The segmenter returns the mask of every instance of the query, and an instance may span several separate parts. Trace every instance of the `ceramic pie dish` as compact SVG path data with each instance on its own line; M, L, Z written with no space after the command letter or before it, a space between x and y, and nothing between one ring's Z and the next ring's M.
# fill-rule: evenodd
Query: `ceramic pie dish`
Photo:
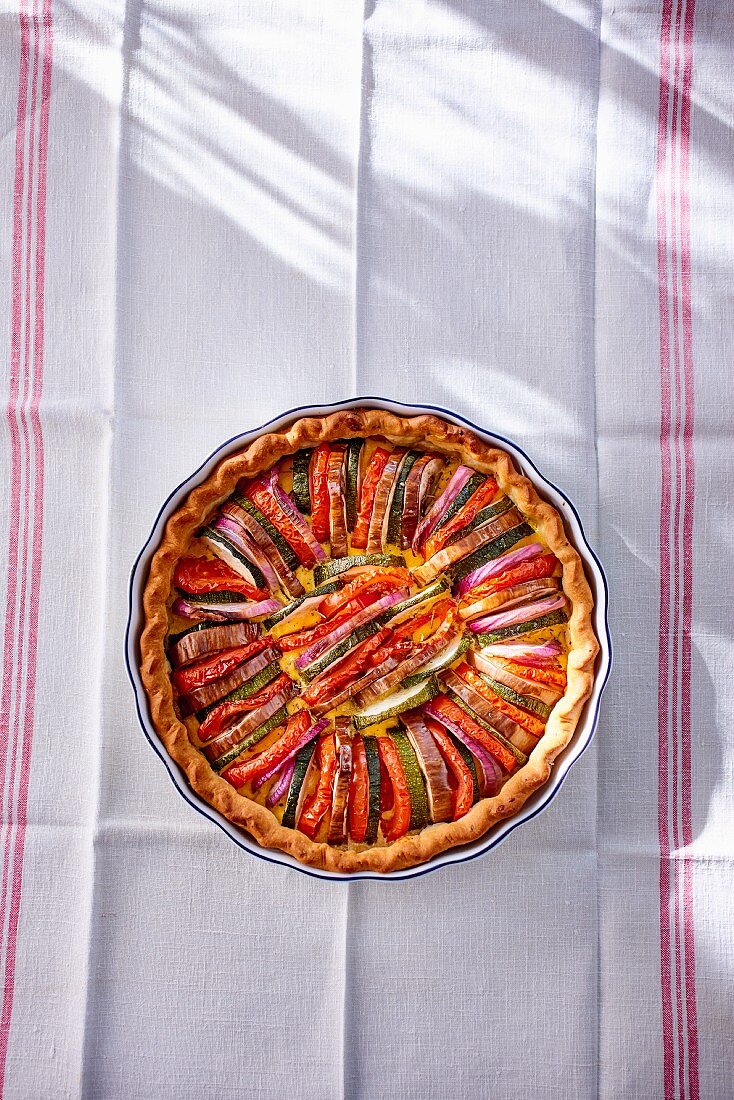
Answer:
M249 850L330 877L401 876L477 854L544 805L591 736L608 663L605 584L569 503L538 477L528 477L527 461L513 445L444 412L366 399L336 406L298 410L228 443L168 499L132 574L128 658L144 728L185 795Z

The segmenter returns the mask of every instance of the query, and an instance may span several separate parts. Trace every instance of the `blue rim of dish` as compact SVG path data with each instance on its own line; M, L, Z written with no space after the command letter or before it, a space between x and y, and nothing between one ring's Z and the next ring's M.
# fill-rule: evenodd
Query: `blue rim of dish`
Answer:
M164 765L178 793L194 810L221 829L230 840L247 853L266 862L298 872L323 881L348 883L358 881L402 882L482 857L504 842L517 828L536 817L549 806L561 789L573 765L580 759L593 739L598 724L602 697L611 673L613 662L613 648L608 618L609 588L605 571L598 556L588 540L577 508L567 494L545 476L522 447L501 433L485 429L452 410L429 404L410 404L390 398L365 396L296 407L279 414L258 427L236 434L215 448L196 469L171 491L159 509L147 538L132 565L128 585L128 615L124 638L124 655L127 674L133 690L138 721L148 743ZM496 823L504 826L503 831L479 850L425 865L411 872L390 875L367 872L351 874L326 873L299 863L290 863L250 846L240 839L215 815L218 811L193 800L177 779L178 766L150 734L140 704L137 681L130 664L130 647L133 613L133 596L138 567L149 549L160 520L168 505L184 486L193 481L216 456L245 436L254 437L276 423L314 410L370 406L375 407L390 404L409 410L425 410L462 422L473 430L503 442L521 455L543 483L555 491L569 506L579 527L584 545L597 566L604 590L604 618L607 664L597 695L593 713L584 740L554 786L537 806L515 821ZM452 851L461 853L460 845Z

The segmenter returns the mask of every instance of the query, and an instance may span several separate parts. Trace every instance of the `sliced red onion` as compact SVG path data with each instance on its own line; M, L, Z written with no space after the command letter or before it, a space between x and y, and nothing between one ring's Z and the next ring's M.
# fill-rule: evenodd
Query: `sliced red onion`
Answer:
M406 598L409 590L401 588L384 596L343 623L322 639L317 640L312 646L302 652L296 660L295 664L298 669L304 668L358 628L370 622L390 607Z
M459 583L457 587L457 595L461 596L484 581L491 579L524 562L533 560L544 552L544 547L538 543L531 543L503 555L467 574Z
M278 480L278 466L276 465L264 478L265 484L287 516L297 528L318 561L326 561L326 553L313 534L310 526L298 509L290 496L283 489Z
M300 737L295 745L281 761L272 765L268 770L253 783L253 790L257 790L266 782L279 772L284 766L294 759L298 752L315 737L320 735L326 728L329 724L327 719L321 719L307 729Z
M417 526L413 541L413 549L415 553L430 535L439 521L460 491L473 475L474 471L468 467L460 465L454 473L443 492L435 502L425 517Z
M179 598L174 601L171 609L174 614L193 620L200 620L207 619L218 622L243 621L271 614L282 606L279 601L271 599L253 603L248 601L234 603L203 602L191 603L183 598Z
M480 785L480 793L482 797L491 797L498 793L503 779L503 773L499 764L484 746L462 730L460 726L444 716L437 709L433 709L430 702L423 706L423 712L436 721L460 740L476 758L479 763L484 776L484 783Z
M566 604L566 597L562 592L557 595L549 597L535 603L528 603L506 612L494 613L475 620L467 624L470 630L476 633L489 632L506 627L523 623L535 618L563 608Z
M556 658L562 651L562 646L555 639L541 644L531 645L525 645L518 643L495 643L484 647L482 653L487 655L520 662L535 667L545 667L556 663Z
M250 559L262 572L268 586L273 591L278 590L282 587L275 571L265 555L254 542L247 531L238 524L230 516L220 516L213 522L212 527L222 531L243 555Z
M266 807L272 809L285 794L290 785L295 768L295 759L290 759L283 769L279 778L268 794L265 803Z

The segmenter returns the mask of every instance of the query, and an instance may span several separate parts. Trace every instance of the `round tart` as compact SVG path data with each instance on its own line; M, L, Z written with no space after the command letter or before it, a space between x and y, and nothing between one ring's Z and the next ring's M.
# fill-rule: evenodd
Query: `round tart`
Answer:
M265 847L279 849L310 866L338 872L390 871L420 864L448 848L475 840L498 821L515 813L548 778L555 757L569 743L591 689L598 646L592 626L592 598L579 555L568 538L559 514L516 469L509 455L464 428L430 414L403 418L379 409L351 409L326 416L298 418L287 430L267 433L223 461L171 517L151 564L144 592L145 625L140 639L141 673L157 733L198 794Z

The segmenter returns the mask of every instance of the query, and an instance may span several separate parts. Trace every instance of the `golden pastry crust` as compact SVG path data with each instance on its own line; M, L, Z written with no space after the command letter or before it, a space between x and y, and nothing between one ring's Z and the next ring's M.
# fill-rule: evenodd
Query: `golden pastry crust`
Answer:
M172 758L183 768L193 789L224 816L247 831L262 847L282 850L310 867L344 873L374 871L383 873L418 865L444 850L473 841L485 833L493 824L516 813L534 791L547 781L555 758L568 745L593 685L594 665L599 648L592 624L593 601L580 556L567 537L560 514L539 496L532 483L518 472L509 454L482 441L470 429L429 414L403 418L380 409L345 410L322 417L305 417L295 420L286 430L264 433L241 451L221 461L207 480L192 490L182 506L168 520L161 543L153 555L143 596L145 625L140 638L140 668L154 726ZM383 437L396 444L420 446L458 460L484 473L492 473L502 490L519 506L563 565L562 586L572 605L566 691L551 713L544 734L526 761L506 782L496 797L482 799L459 821L433 825L390 844L358 850L341 850L280 825L270 810L241 794L211 768L204 756L191 744L186 726L175 714L165 643L168 626L167 601L170 595L173 568L203 520L231 494L240 478L257 476L285 455L317 443L355 437Z

